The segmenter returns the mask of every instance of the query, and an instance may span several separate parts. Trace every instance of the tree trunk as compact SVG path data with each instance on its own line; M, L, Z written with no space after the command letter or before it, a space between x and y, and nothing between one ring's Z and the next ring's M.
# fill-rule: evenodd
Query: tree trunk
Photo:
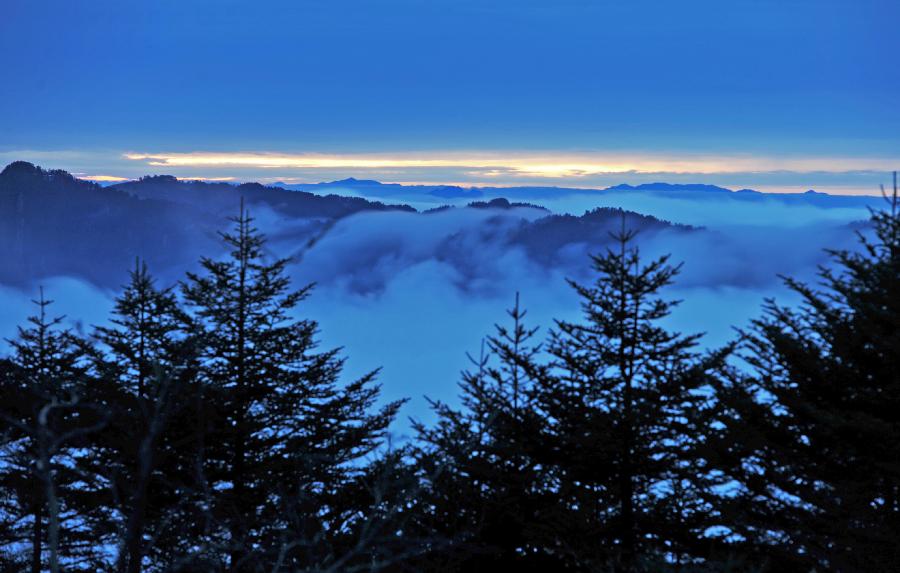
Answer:
M34 519L32 541L32 560L31 573L41 573L42 552L43 522L44 517L43 512L44 507L43 502L43 497L40 493L41 487L38 485L36 497L36 506L34 512ZM41 484L41 480L36 479L35 484Z
M636 546L634 515L634 470L633 465L634 431L633 396L635 376L635 353L638 337L638 327L640 308L640 295L634 295L634 310L629 309L629 297L626 291L627 285L623 282L621 300L622 339L619 348L619 373L623 379L623 422L620 481L621 527L622 554L621 563L621 571L629 573L633 570ZM627 263L627 254L625 240L621 241L621 255L623 265ZM625 237L624 216L622 222L623 228L621 236ZM631 322L626 327L626 321Z
M247 306L247 298L246 291L248 263L246 251L247 247L247 224L242 197L241 202L240 244L239 295L237 323L238 333L236 375L236 406L235 437L232 480L234 500L236 506L245 500L246 488L245 476L246 438L247 383L245 354L246 350ZM244 558L245 528L242 522L242 511L235 511L231 531L231 544L230 567L232 572L242 571Z
M153 465L153 452L156 435L151 428L151 433L142 442L140 450L139 473L132 500L132 510L127 523L123 556L127 561L127 567L123 567L121 560L119 570L129 573L138 573L142 570L143 552L143 545L142 541L144 528L147 502L147 491L149 487L149 480Z
M628 572L632 571L635 553L635 536L633 499L634 495L632 447L633 440L631 383L629 379L625 387L625 425L623 438L622 465L620 477L621 520L622 556L622 572Z

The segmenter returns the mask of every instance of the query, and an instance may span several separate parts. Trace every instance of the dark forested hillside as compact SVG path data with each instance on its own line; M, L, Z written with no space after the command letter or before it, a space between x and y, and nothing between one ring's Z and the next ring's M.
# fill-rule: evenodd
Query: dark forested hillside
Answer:
M562 249L568 246L577 246L584 256L601 245L606 245L613 241L610 231L623 224L631 229L640 230L645 238L649 234L665 230L671 230L679 232L689 232L698 230L689 226L670 223L651 216L609 208L597 208L579 217L568 215L553 215L536 220L524 225L515 235L514 242L525 247L531 256L539 261L549 264L557 260Z
M144 257L158 268L163 269L195 259L198 253L210 247L202 230L213 223L213 218L201 211L185 209L174 203L152 199L139 199L119 190L80 180L61 170L46 171L27 162L14 162L0 172L0 256L5 262L0 268L0 282L16 284L52 275L77 275L101 284L119 284L123 270L130 268L136 256Z
M0 283L19 284L50 276L72 275L106 286L118 286L123 270L130 269L136 256L144 259L159 272L179 271L215 246L219 229L224 218L237 211L242 198L253 209L267 208L284 217L311 220L310 234L331 220L361 211L413 210L405 206L389 206L364 199L317 195L267 187L257 184L232 185L180 181L170 176L145 177L137 181L106 187L78 179L63 170L45 170L26 162L13 162L0 173L0 255L5 263L0 269Z
M292 191L277 187L267 186L257 183L246 183L238 185L191 180L183 181L168 175L142 177L138 180L110 186L139 198L164 200L198 207L208 211L231 213L236 210L241 198L249 204L266 205L284 216L295 217L337 218L363 211L415 211L411 207L404 205L389 205L360 198L335 195L318 195L303 191Z

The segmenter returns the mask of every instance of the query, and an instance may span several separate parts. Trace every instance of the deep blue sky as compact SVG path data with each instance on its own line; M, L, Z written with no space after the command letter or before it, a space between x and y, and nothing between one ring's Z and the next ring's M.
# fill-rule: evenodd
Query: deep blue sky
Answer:
M59 167L123 174L122 152L264 151L284 153L361 153L471 150L576 152L608 151L887 158L900 158L900 77L897 73L899 2L854 0L659 1L551 0L291 0L240 2L231 0L73 1L4 0L0 17L0 152L44 151L34 157ZM80 163L63 151L96 154ZM131 162L128 167L141 173L153 170Z

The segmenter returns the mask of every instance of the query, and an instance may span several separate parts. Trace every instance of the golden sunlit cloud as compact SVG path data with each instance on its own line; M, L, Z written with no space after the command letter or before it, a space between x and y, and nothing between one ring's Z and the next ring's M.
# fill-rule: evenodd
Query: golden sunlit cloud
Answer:
M226 152L152 153L128 153L123 156L129 160L146 161L148 165L160 167L185 167L287 169L317 170L322 169L405 169L452 168L464 169L485 177L562 178L577 178L600 174L631 173L692 173L703 174L787 171L800 172L842 172L856 170L889 170L896 160L877 158L808 157L787 157L744 155L684 155L605 153L504 153L494 152L405 153L385 154L297 154Z
M127 181L130 179L123 177L114 176L106 175L80 175L76 178L80 179L97 182L120 182Z

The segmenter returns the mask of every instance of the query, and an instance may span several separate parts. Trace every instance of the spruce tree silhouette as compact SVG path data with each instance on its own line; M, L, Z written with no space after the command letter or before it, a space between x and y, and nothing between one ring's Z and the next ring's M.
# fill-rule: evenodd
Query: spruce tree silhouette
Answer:
M197 369L197 357L189 319L183 311L172 289L158 289L145 264L138 262L130 275L130 281L116 300L109 326L97 327L93 338L100 344L92 352L99 378L90 398L95 402L108 405L111 423L93 440L93 453L86 461L84 472L99 476L110 492L110 514L115 516L107 529L116 532L116 570L131 573L141 572L146 555L158 566L174 543L170 534L184 535L185 528L177 510L184 501L184 492L189 491L192 462L189 451L178 445L190 442L194 410L192 396Z
M787 278L786 285L803 299L797 308L786 308L769 299L762 315L744 335L743 355L752 370L750 376L736 376L718 389L725 412L718 445L721 469L740 486L719 501L735 533L780 570L825 570L851 572L895 570L900 559L900 311L900 203L895 172L893 194L884 193L888 209L871 212L871 238L860 232L860 251L831 251L834 266L821 268L818 288Z
M344 363L335 350L316 352L317 323L292 317L296 307L309 293L312 285L292 291L285 269L289 259L264 260L265 238L252 226L252 220L242 204L240 216L233 219L235 232L221 234L225 244L233 250L226 260L201 259L202 273L190 273L182 289L201 339L201 381L204 391L202 418L207 427L200 465L206 483L208 528L202 545L210 549L189 567L226 568L231 571L284 570L328 569L338 562L346 564L352 547L361 560L371 548L360 548L356 542L357 527L368 508L358 506L358 498L349 494L366 472L365 458L382 445L384 434L401 403L396 401L375 409L379 393L374 371L343 386L337 383Z
M667 331L660 323L678 302L661 299L658 291L671 283L681 267L668 264L668 255L645 263L623 218L620 231L611 234L617 246L592 257L596 278L588 286L569 281L581 299L584 322L557 321L547 347L553 359L549 369L537 374L535 405L549 422L540 464L552 467L560 508L554 519L552 545L575 569L631 571L665 570L668 564L701 549L692 546L702 534L708 509L702 494L712 484L705 471L698 435L712 406L709 394L704 392L729 349L702 355L695 349L700 336Z
M461 388L462 410L437 401L431 404L439 420L432 426L415 423L420 445L416 453L419 469L428 485L422 491L422 505L428 509L421 518L425 526L447 543L423 558L429 569L468 571L485 571L507 568L519 571L542 571L556 569L562 564L543 544L543 524L546 520L546 509L556 504L549 490L544 471L535 465L531 454L544 422L533 407L532 379L528 372L538 368L535 362L542 346L533 340L538 328L528 328L524 322L526 311L521 308L517 293L514 307L508 311L511 325L496 325L494 334L485 340L478 358L470 357L474 369L463 373Z
M46 299L41 287L39 299L34 301L39 313L28 318L29 326L19 328L17 338L8 341L13 349L4 381L1 421L5 438L0 466L0 482L5 493L3 517L14 521L8 532L20 543L30 541L30 570L34 573L45 571L58 572L65 559L92 561L91 534L80 525L89 519L92 508L81 495L83 478L74 468L85 445L85 438L105 425L105 417L98 407L82 400L91 382L84 343L68 330L60 327L64 317L49 317L48 310L53 301Z

